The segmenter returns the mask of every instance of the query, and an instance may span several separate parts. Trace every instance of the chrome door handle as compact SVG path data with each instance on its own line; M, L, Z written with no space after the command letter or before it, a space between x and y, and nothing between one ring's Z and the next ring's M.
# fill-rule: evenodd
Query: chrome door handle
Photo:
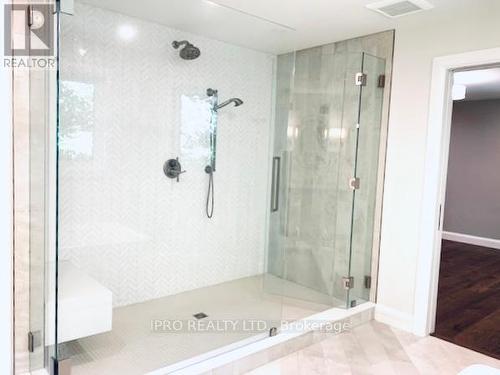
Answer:
M280 177L281 157L273 157L272 166L272 170L271 205L271 212L275 212L279 210L279 203Z

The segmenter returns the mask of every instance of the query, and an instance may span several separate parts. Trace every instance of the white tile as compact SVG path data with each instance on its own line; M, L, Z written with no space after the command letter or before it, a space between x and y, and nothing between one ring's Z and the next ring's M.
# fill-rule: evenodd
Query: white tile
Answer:
M282 358L247 373L252 375L271 374L338 374L423 375L455 375L465 368L474 364L483 364L500 370L500 361L433 337L421 338L377 322L373 321L304 349L290 356ZM287 365L287 372L279 372Z
M122 306L257 274L263 273L266 226L268 174L274 56L194 35L76 2L74 16L63 15L62 24L62 108L61 122L62 148L60 170L60 258L69 260L113 292L114 306ZM188 124L181 116L181 95L205 96L208 87L219 89L220 100L241 96L244 106L223 108L219 113L217 168L215 175L215 214L211 221L204 215L208 178L204 170L208 148L208 123L200 122L196 133L190 136L191 145L184 142ZM188 39L202 50L198 60L184 61L171 46L172 40ZM164 161L178 156L186 172L178 183L165 177L162 170ZM120 39L117 32L124 25L137 31L135 37L128 41ZM66 102L72 107L65 111Z

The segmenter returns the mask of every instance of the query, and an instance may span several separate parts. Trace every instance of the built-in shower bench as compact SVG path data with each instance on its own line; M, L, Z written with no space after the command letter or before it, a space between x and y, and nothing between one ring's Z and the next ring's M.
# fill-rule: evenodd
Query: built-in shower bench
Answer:
M112 292L101 284L68 261L59 261L58 280L58 343L65 342L109 331L112 329ZM48 291L51 296L47 309L50 319L47 319L48 322L54 322L53 316L55 309L53 291ZM47 344L54 344L55 331L53 325L47 328L46 339Z

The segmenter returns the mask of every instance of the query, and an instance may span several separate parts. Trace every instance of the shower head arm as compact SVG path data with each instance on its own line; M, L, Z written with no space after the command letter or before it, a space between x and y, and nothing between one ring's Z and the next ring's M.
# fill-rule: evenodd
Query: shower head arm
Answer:
M232 103L234 103L234 107L239 106L244 103L243 102L241 99L237 98L231 98L215 106L215 110L221 109L222 108Z

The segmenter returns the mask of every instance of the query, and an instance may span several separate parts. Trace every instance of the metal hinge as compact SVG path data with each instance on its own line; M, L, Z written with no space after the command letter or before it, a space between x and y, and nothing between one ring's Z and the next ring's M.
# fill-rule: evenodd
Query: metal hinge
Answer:
M350 276L351 277L343 277L342 280L342 285L345 290L348 290L353 288L354 286L354 277Z
M370 289L371 287L371 276L365 276L364 279L364 286L366 289Z
M356 190L360 188L360 178L356 177L354 177L349 180L349 186L352 190Z
M379 75L378 80L378 82L377 87L380 88L384 88L385 86L386 77L383 73L382 75Z
M366 86L367 82L367 74L360 72L356 74L355 79L355 84L358 86Z
M28 332L28 351L32 353L34 352L37 347L41 346L41 332L39 331L30 332L32 331Z

